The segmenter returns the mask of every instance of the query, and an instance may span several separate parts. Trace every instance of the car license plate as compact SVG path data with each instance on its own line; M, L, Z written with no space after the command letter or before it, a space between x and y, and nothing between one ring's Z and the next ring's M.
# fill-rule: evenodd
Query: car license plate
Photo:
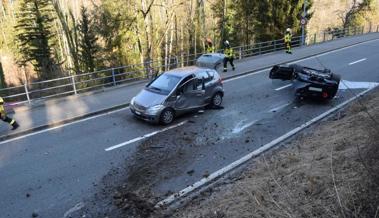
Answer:
M322 88L309 87L310 92L311 91L322 92Z

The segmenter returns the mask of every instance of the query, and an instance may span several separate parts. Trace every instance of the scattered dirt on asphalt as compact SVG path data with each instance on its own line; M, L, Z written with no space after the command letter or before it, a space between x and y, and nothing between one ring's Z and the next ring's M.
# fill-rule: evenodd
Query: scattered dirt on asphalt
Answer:
M230 182L217 185L206 191L176 211L170 217L222 218L239 217L342 217L379 217L379 124L379 89L361 100L362 105L356 102L351 106L301 133L278 148L260 156L246 166L240 174Z

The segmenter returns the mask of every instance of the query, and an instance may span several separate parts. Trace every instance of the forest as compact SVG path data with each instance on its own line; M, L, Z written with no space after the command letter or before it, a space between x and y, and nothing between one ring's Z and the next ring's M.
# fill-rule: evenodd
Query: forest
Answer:
M300 19L303 13L304 0L118 0L0 0L1 9L0 22L1 33L0 40L0 88L22 84L24 80L31 81L38 81L52 79L72 75L77 75L117 66L134 65L141 70L153 64L163 65L169 63L173 57L181 58L202 53L205 48L205 39L211 38L217 49L222 49L222 42L227 39L233 47L282 38L286 28L291 28L294 35L299 35L301 31ZM366 22L369 13L375 13L375 0L350 0L347 9L339 12L340 22L336 23L335 28L347 28L361 25ZM307 20L312 20L314 12L313 6L318 0L306 0Z

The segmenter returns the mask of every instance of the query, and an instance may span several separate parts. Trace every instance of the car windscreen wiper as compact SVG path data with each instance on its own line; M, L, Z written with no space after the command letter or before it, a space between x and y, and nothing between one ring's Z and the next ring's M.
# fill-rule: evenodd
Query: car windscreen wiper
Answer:
M151 86L150 88L149 86L150 89L155 90L161 92L162 92L162 90L156 87Z

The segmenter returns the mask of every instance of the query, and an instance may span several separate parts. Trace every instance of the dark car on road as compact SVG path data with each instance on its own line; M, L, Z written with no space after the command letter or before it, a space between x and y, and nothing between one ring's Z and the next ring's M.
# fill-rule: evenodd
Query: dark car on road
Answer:
M288 66L281 66L277 65L272 68L268 77L271 79L292 80L296 96L303 98L311 98L325 100L329 100L333 98L337 93L340 81L340 76L331 72L329 69L325 69L321 70L302 66L293 64Z
M185 113L197 110L200 108L210 105L215 106L220 106L224 95L224 91L221 78L217 71L212 69L192 66L194 67L188 67L180 68L165 72L146 85L146 87L136 96L131 100L130 107L131 112L137 117L146 121L168 125L174 120L174 118Z

